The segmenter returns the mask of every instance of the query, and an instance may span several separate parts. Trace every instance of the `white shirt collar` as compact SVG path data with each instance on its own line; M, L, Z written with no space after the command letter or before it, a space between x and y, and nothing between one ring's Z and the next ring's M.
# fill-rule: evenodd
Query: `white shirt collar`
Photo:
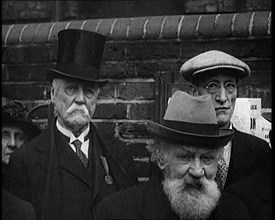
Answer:
M61 125L58 121L57 119L56 121L56 125L58 130L64 135L70 138L69 144L70 142L71 144L74 140L78 139L82 143L84 143L84 139L87 134L88 134L90 127L89 123L88 126L81 134L81 135L76 138L73 133L69 130L61 126Z

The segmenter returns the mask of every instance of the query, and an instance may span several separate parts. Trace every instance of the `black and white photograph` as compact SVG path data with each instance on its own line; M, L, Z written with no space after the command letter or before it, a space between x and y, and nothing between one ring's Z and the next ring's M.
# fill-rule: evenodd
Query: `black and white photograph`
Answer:
M272 220L272 19L271 0L97 0L75 1L4 1L2 3L2 220L163 220L167 219L182 220L196 219L215 220Z

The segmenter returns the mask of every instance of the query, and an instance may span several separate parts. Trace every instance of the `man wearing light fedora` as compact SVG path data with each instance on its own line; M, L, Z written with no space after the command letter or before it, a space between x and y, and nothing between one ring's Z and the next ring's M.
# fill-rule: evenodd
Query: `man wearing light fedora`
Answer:
M220 188L221 189L225 189L230 185L239 181L268 166L272 165L264 163L271 155L271 150L267 142L255 136L238 131L232 124L230 120L233 113L237 96L238 84L239 80L249 76L251 71L248 65L235 57L221 51L214 50L210 50L194 57L187 61L181 66L180 71L185 80L191 83L189 93L194 96L209 94L211 95L217 118L218 124L220 128L232 128L234 131L234 138L224 146L224 153L219 162L218 171L216 176L216 180Z
M160 124L148 120L147 129L155 138L153 142L148 145L148 149L151 154L151 159L156 165L158 169L155 169L150 180L142 185L133 187L113 194L105 198L98 206L96 212L95 219L177 219L233 219L237 218L242 219L249 217L245 206L236 198L230 194L221 195L220 191L214 179L217 169L218 160L223 152L223 147L227 142L231 140L234 132L230 129L219 129L214 109L210 95L194 97L182 91L177 91L172 95L163 119ZM220 212L220 206L226 206L227 208Z
M72 29L68 29L58 32L59 42L57 68L47 71L47 79L52 83L51 92L51 99L54 109L54 119L49 121L49 126L41 135L18 151L10 158L9 185L13 193L33 204L38 219L92 219L94 208L102 199L108 195L136 184L138 180L134 174L132 156L124 143L105 133L96 129L91 120L95 111L98 95L101 88L109 81L100 79L100 66L106 37L94 32Z

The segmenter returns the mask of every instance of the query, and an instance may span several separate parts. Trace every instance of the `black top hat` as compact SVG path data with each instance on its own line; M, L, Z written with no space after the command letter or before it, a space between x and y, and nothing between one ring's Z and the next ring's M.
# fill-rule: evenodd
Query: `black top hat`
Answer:
M100 65L104 49L104 45L106 40L106 37L100 34L93 32L83 30L73 29L67 29L59 32L58 35L59 41L58 54L57 65L56 69L50 69L47 73L47 79L51 82L54 78L58 78L62 77L91 82L96 83L100 86L104 86L109 80L100 80Z
M161 124L149 121L147 123L147 130L151 133L161 138L167 139L176 142L192 145L196 147L215 148L224 146L233 138L233 130L229 129L219 129L216 116L215 111L211 97L209 94L201 96L195 97L181 91L176 91L172 96L164 116L163 121Z
M6 126L5 125L9 126L13 125L22 129L24 133L28 135L28 140L30 140L35 137L41 133L40 129L34 124L30 121L26 120L24 117L24 113L26 109L22 103L17 101L12 101L6 98L7 97L2 97L2 126Z

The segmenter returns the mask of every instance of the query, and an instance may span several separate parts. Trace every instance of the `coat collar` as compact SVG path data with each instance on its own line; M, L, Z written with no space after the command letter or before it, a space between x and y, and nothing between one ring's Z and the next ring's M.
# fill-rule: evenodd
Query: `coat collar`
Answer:
M111 171L111 172L117 174L114 176L112 176L117 184L118 182L120 188L124 188L129 187L134 185L134 181L130 184L128 175L125 170L125 155L113 149L114 143L112 138L112 140L105 134L97 130L91 122L90 127L90 131L93 135L93 140L99 141L98 142L102 148L96 149L101 151L93 152L91 154L101 155L106 158ZM49 166L51 145L55 144L55 137L54 128L56 120L52 120L47 129L44 130L37 141L34 145L34 151L36 151L37 159L37 163L46 173ZM96 173L94 181L95 185L94 186L93 200L97 196L101 186L104 179L105 172L101 160L95 156L94 160L95 172ZM61 160L61 165L66 169L71 171L74 175L79 176L91 187L92 186L86 174L80 173L79 172L72 163L68 163L65 161ZM90 145L91 147L92 142L90 140ZM88 149L92 149L90 146ZM121 180L125 179L125 181Z
M161 172L157 167L149 182L144 184L144 185L140 191L139 198L139 212L140 212L143 219L179 219L179 218L171 209L170 203L166 195L163 191L162 186L162 174Z

